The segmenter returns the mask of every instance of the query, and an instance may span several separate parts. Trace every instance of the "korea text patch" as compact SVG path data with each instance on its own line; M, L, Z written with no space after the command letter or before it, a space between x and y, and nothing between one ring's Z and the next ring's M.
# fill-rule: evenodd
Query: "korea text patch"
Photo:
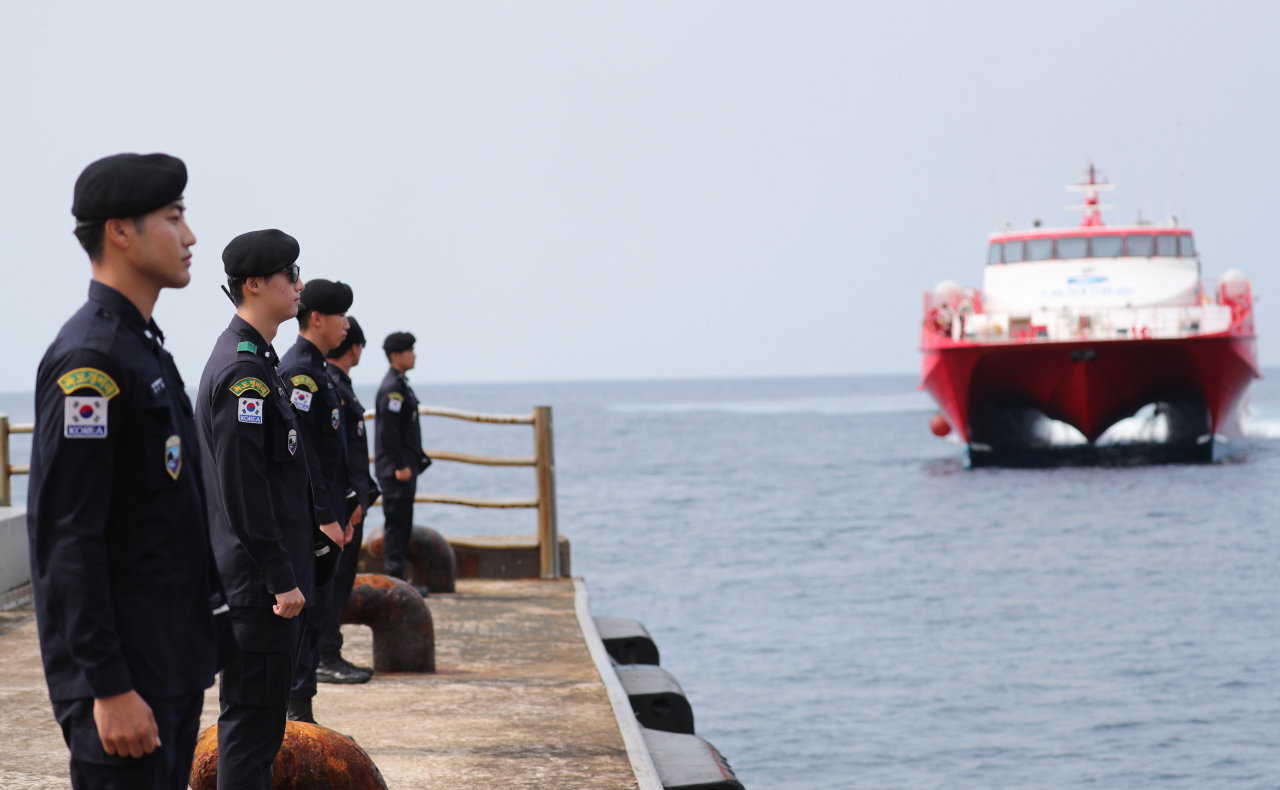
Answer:
M262 399L239 397L238 421L244 423L261 424L263 420L262 414L264 401Z
M65 398L64 409L64 437L71 439L89 438L94 439L106 438L108 431L108 397L93 397L71 396Z

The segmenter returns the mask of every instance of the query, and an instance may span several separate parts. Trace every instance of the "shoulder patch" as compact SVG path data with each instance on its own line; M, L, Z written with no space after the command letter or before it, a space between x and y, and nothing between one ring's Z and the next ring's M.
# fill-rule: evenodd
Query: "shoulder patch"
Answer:
M311 393L317 392L319 388L314 379L304 374L292 377L291 382L295 387L301 387L305 386Z
M81 397L71 396L64 399L64 437L70 439L91 438L98 439L107 437L108 427L108 397Z
M247 391L255 391L265 397L270 394L270 389L265 383L258 379L250 377L239 380L229 388L232 394L238 397Z
M257 351L256 345L248 341L241 341L237 346L237 352L248 352L256 355Z
M84 388L92 389L108 400L119 394L119 387L109 375L95 368L80 368L70 371L59 378L57 383L63 390L65 394L69 395L78 390Z

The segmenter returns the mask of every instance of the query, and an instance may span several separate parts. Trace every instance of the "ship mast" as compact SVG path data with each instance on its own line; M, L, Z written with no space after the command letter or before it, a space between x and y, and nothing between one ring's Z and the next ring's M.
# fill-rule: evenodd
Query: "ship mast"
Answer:
M1115 186L1109 183L1099 183L1097 179L1096 168L1090 159L1087 173L1089 178L1085 183L1069 185L1065 188L1070 192L1085 192L1083 205L1073 205L1064 207L1069 211L1083 211L1081 227L1099 227L1104 225L1099 211L1113 208L1113 206L1100 204L1098 192L1104 190L1113 190Z

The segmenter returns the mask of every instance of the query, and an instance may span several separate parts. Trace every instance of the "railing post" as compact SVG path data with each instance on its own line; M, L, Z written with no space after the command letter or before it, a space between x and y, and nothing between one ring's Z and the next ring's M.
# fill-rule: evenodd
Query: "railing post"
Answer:
M552 410L550 406L536 406L534 410L534 428L538 505L538 528L540 559L540 577L544 579L557 579L561 576L558 532L556 508L555 467L553 440Z
M8 415L0 414L0 507L11 507L10 468L9 425Z

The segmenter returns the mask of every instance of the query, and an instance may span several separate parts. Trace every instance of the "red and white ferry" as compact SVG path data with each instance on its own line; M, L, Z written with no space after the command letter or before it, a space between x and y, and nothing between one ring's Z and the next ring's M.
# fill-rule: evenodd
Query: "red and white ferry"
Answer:
M1056 432L1050 418L1073 426L1093 446L1111 426L1151 404L1167 425L1159 433L1161 447L1176 458L1209 461L1235 452L1243 446L1243 413L1247 388L1258 373L1250 284L1242 272L1232 269L1215 279L1201 279L1201 266L1192 231L1176 224L1110 227L1103 224L1097 194L1113 185L1099 182L1091 164L1087 182L1067 188L1084 192L1083 223L1076 228L1013 230L991 234L982 291L945 281L924 299L922 384L942 409L946 422L934 417L934 433L944 434L952 426L967 446L972 466L1013 460L1053 446Z

